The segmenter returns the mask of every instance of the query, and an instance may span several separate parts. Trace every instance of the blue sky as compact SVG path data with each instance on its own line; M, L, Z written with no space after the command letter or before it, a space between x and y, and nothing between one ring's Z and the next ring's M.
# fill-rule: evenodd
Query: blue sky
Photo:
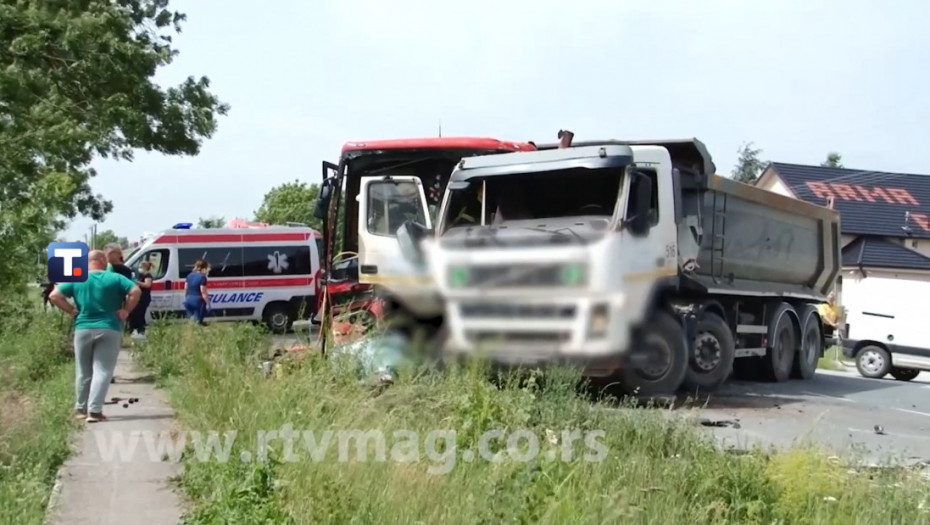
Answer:
M558 128L573 129L576 140L698 137L708 145L721 174L729 174L742 141L753 141L767 160L817 164L833 149L842 153L846 167L925 173L930 136L930 31L930 3L907 0L883 3L863 0L684 0L452 2L401 0L313 1L273 0L262 6L240 0L173 0L172 7L189 15L182 34L175 39L181 55L157 76L159 83L174 84L189 75L209 75L215 92L233 108L197 158L165 157L140 153L133 163L100 161L92 188L114 202L114 209L100 226L131 238L203 216L250 217L270 187L296 179L319 182L321 160L335 161L345 141L435 135L441 119L443 135L480 135L512 140L553 141ZM77 241L92 223L78 218L65 235Z

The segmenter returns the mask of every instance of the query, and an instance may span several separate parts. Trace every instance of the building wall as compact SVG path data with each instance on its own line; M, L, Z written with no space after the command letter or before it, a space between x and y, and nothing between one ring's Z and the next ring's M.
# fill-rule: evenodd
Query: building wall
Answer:
M778 194L794 198L795 196L789 189L787 185L778 177L766 172L760 180L757 186L768 191L771 191Z

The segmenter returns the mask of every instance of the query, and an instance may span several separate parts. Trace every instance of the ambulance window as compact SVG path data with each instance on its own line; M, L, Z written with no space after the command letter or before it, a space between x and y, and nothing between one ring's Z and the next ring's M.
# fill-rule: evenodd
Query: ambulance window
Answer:
M208 248L187 248L178 250L178 262L179 278L184 279L191 273L194 265L198 259L206 260L210 266L208 277L217 278L242 277L243 273L242 256L242 247L220 247L212 246Z
M134 261L130 267L134 272L138 272L140 266L142 262L148 260L152 265L150 271L154 281L164 278L167 271L170 254L169 249L158 249L149 251L143 254Z
M368 199L367 222L368 232L375 235L388 236L395 236L397 231L408 219L422 224L426 224L422 201L420 197L419 189L415 183L410 181L400 182L385 181L372 183L368 187Z
M312 274L310 245L246 246L243 250L243 264L245 276L307 275Z

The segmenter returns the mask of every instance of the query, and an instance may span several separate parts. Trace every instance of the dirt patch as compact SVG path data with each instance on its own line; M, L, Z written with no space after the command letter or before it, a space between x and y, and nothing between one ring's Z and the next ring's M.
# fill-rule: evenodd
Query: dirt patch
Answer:
M18 392L0 390L0 459L5 455L5 451L11 442L27 432L37 416L33 410L34 404L30 398Z

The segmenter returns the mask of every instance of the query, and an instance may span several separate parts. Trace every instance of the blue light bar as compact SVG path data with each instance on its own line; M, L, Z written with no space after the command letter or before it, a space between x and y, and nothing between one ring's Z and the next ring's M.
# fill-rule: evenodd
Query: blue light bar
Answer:
M173 229L190 229L194 225L191 223L178 223L173 226Z

